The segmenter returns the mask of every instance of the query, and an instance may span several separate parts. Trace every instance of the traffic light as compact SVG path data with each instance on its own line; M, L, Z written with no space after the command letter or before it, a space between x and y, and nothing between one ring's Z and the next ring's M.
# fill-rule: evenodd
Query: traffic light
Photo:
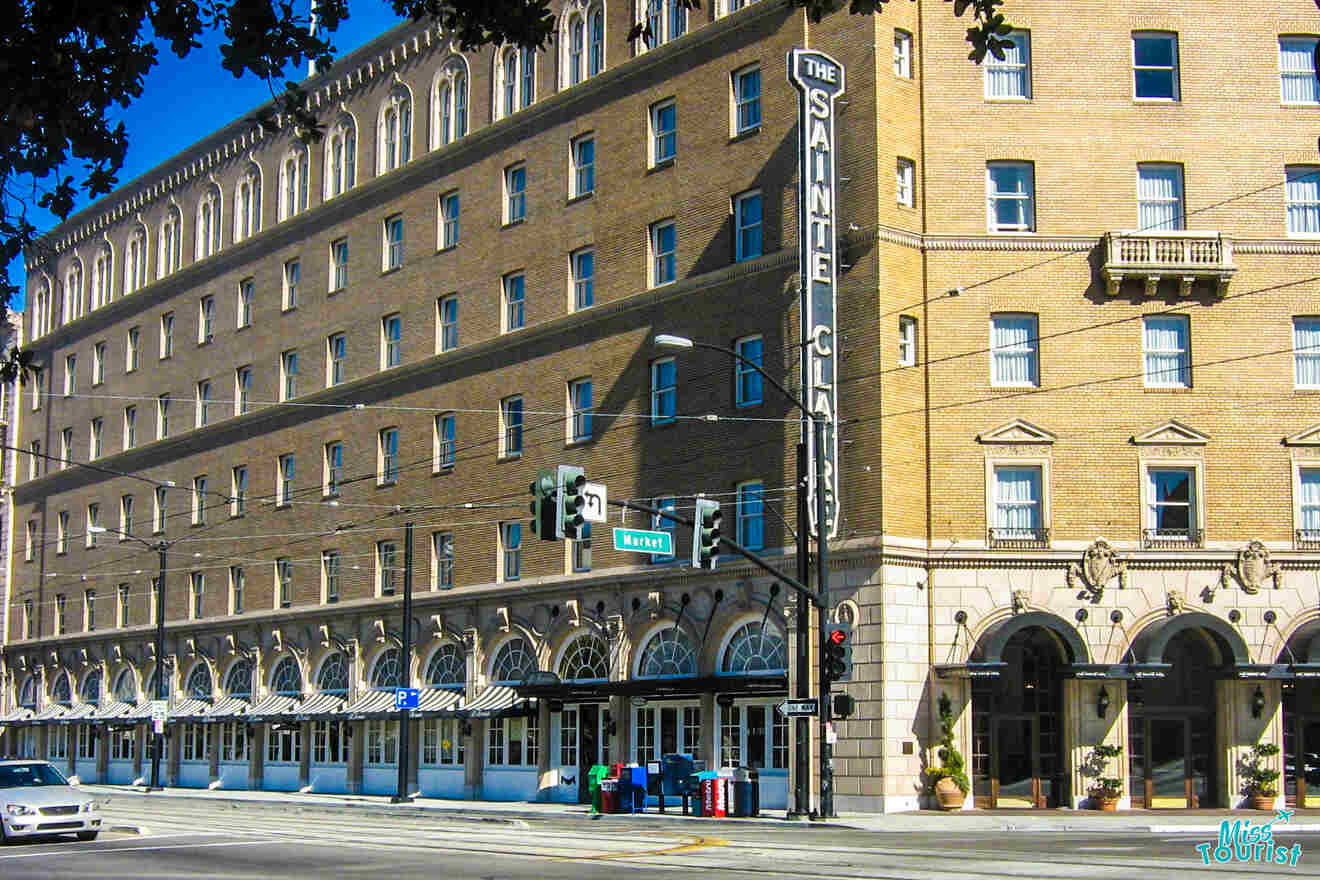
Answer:
M835 623L827 627L824 654L824 677L831 682L851 680L852 665L851 624Z
M555 534L556 512L556 476L550 469L540 468L535 481L529 487L532 498L529 506L532 517L530 525L531 531L543 540L552 541L557 539Z
M692 545L692 564L694 568L714 570L716 566L716 560L719 550L721 514L719 501L697 498Z
M581 512L585 506L584 488L587 481L583 467L560 465L557 467L556 496L555 538L575 540L585 520Z

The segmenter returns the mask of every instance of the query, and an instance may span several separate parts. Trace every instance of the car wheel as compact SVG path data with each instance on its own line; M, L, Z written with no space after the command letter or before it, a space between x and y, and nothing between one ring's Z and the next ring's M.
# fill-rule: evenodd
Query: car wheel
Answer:
M97 839L99 832L97 831L84 831L76 833L79 841L93 841Z

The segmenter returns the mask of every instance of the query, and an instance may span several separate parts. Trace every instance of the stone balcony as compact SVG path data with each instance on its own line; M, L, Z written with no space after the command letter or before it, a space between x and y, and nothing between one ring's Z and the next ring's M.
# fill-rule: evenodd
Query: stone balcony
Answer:
M1190 297L1196 280L1210 281L1217 296L1226 296L1229 282L1236 270L1232 260L1232 240L1216 232L1169 230L1154 231L1121 231L1106 233L1104 240L1104 260L1101 272L1106 282L1106 292L1111 297L1118 297L1123 280L1140 279L1144 285L1145 297L1155 297L1162 278L1178 280L1181 297Z

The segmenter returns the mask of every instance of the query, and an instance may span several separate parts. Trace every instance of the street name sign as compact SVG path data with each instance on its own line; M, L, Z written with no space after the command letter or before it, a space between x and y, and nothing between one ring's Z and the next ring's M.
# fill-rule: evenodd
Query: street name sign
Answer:
M606 485L602 483L589 483L584 484L582 493L586 503L581 512L585 521L603 523L607 522L607 500Z
M415 709L419 708L420 690L416 688L396 688L395 693L395 709Z
M673 547L672 536L669 532L619 528L613 528L613 546L616 550L647 553L661 555L673 555Z
M780 714L787 717L806 716L814 716L818 714L818 705L816 697L804 700L796 701L785 701L778 704L777 708Z

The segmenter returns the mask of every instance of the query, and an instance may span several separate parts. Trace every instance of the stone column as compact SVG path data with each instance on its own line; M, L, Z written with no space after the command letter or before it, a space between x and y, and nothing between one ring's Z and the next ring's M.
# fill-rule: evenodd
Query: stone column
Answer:
M552 764L551 748L553 744L551 733L551 716L548 700L542 698L537 701L538 725L538 788L535 800L539 802L549 801L558 780L552 776L551 768Z
M207 729L211 734L208 752L209 768L209 782L213 788L220 778L219 764L220 760L221 742L224 730L222 724L213 722L207 725Z
M412 795L420 790L419 779L419 769L421 757L421 738L423 722L417 718L411 718L409 724L409 757L406 780L407 794Z
M352 740L347 771L347 791L351 794L360 794L362 790L363 778L363 767L366 745L365 722L360 720L348 722L351 732Z
M313 746L312 733L312 721L300 721L299 726L301 739L303 747L300 754L299 785L300 790L307 789L310 785L310 766Z
M1251 759L1251 747L1256 744L1271 743L1283 747L1283 722L1281 681L1275 680L1218 680L1216 684L1217 741L1216 760L1217 795L1221 806L1232 808L1246 807L1246 799L1242 792L1243 778L1241 762ZM1258 718L1253 715L1253 702L1258 686L1264 699L1264 706ZM1273 808L1280 809L1284 806L1284 781L1281 775ZM1282 752L1267 761L1276 769L1283 770L1283 756Z
M110 739L111 735L109 725L103 724L91 726L91 735L96 736L96 765L97 781L102 784L108 783L108 766L110 750Z
M1083 680L1066 678L1063 682L1061 756L1069 789L1064 802L1077 809L1089 806L1089 789L1099 775L1122 779L1122 793L1119 800L1119 809L1131 808L1131 793L1128 789L1128 720L1127 681L1122 679ZM1110 760L1103 766L1091 766L1088 760L1094 747L1099 744L1118 746L1123 750L1118 757ZM1109 703L1104 718L1100 717L1097 706L1102 688L1107 695Z
M178 785L181 754L181 737L179 733L180 724L166 725L165 750L166 760L164 764L163 772L165 780L162 785L173 786Z
M615 733L610 739L608 754L604 763L627 763L628 759L633 753L632 740L633 736L630 697L616 695L609 698L609 708L611 719L615 725Z
M248 782L249 790L261 790L263 783L263 774L265 751L265 737L266 725L251 723L247 726L248 742Z
M470 726L471 732L467 740L464 793L465 799L480 799L482 795L482 784L485 759L485 721L478 719L472 719L467 722Z
M706 693L701 696L700 708L702 725L701 752L694 758L705 760L707 770L718 770L720 758L719 729L720 711L713 693ZM659 711L657 711L657 727L660 723ZM681 710L677 723L682 724ZM659 738L659 729L657 729L657 741Z
M972 729L972 712L970 679L940 679L932 672L929 707L930 729L927 752L927 767L940 766L942 762L939 755L940 741L942 737L940 719L940 696L947 696L954 721L954 743L964 759L966 772L972 784L962 808L967 809L974 808L976 794L989 794L977 791L971 765ZM924 792L925 804L928 808L937 806L933 794Z
M137 724L134 732L135 742L135 756L134 779L143 777L143 769L145 761L145 748L147 740L147 732L148 728L141 724Z

